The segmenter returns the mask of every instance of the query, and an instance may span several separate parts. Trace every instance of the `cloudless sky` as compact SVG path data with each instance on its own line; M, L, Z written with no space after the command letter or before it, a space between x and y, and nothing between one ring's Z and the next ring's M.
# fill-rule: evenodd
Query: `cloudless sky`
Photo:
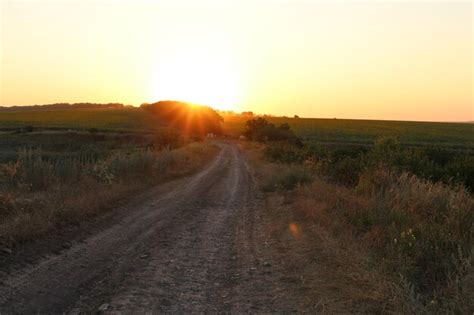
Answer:
M473 121L473 10L471 2L374 2L268 1L145 1L138 0L100 1L17 1L1 0L1 105L19 105L64 102L120 102L133 105L165 99L177 99L210 105L221 109L250 110L259 113L321 117L446 121Z

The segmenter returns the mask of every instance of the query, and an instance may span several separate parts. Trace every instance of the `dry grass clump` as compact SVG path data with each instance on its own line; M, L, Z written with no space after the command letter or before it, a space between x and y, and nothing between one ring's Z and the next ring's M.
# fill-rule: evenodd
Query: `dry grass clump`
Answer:
M110 208L118 200L161 181L191 173L200 167L214 156L218 149L211 145L203 143L193 143L179 149L172 150L123 152L119 151L102 160L85 159L69 159L51 160L45 159L40 151L26 150L20 153L18 160L14 163L0 164L0 242L7 246L34 238L68 223L76 222Z
M374 261L396 280L399 276L399 282L411 304L420 311L434 312L440 310L467 313L473 310L474 280L472 260L474 227L474 199L462 186L450 186L440 183L433 183L405 173L397 175L381 168L377 172L364 174L356 188L348 188L317 179L310 185L300 188L297 193L295 208L304 214L306 218L330 231L340 239L357 240L370 252Z
M356 191L370 201L368 207L346 213L349 220L367 239L373 239L377 242L371 244L378 254L385 258L389 268L400 273L409 289L429 301L428 305L435 307L440 304L446 304L448 300L460 300L464 294L469 294L464 279L472 270L471 264L474 242L474 199L464 187L431 182L406 173L395 174L383 169L362 175ZM467 300L460 304L458 311L474 310L474 305Z

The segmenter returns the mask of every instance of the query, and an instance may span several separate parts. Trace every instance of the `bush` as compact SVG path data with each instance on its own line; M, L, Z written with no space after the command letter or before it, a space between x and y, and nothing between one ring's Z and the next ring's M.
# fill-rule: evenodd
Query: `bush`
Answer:
M38 190L43 190L53 184L56 180L54 172L54 167L52 163L45 160L39 150L24 149L19 152L18 159L18 169L13 179L17 184L29 190L35 191Z
M373 171L368 171L362 175L357 188L358 192L369 197L370 203L367 208L348 213L348 219L363 233L370 233L376 229L382 240L382 244L377 250L394 271L400 272L420 292L435 292L442 289L457 274L460 266L471 258L474 238L474 203L472 198L463 186L449 186L440 182L434 183L427 181L406 173L399 175L386 169L379 168Z
M268 143L264 151L265 158L273 162L292 163L300 164L304 162L310 162L315 165L319 173L334 182L350 186L354 186L358 183L360 175L367 170L375 170L379 168L386 168L400 173L408 172L434 182L441 181L447 184L464 184L470 191L474 191L474 156L468 152L457 152L435 147L421 148L403 148L396 138L390 137L384 137L377 140L372 148L349 147L339 148L329 150L319 145L312 144L301 147L292 146L285 142L278 142Z
M381 164L387 166L400 165L403 157L401 146L398 140L392 137L383 137L376 140L374 145L367 156L368 163L373 166L377 166Z
M330 154L327 148L323 147L322 145L316 144L311 144L305 147L306 154L306 158L314 159L315 161L319 161L326 160L329 158Z
M165 148L169 150L177 148L182 145L182 141L181 136L178 132L171 130L167 131L166 131L156 134L153 140L153 144L155 145L155 149L160 149L158 150L165 149Z
M36 130L35 129L33 126L26 126L22 128L22 132L26 133L30 133Z
M264 150L264 154L265 158L269 160L274 162L291 163L301 163L305 160L306 156L304 151L288 144L284 142L279 142L277 143L273 143L266 146Z
M303 145L301 141L293 132L288 124L281 124L278 128L273 124L269 123L266 119L259 117L259 118L248 120L246 123L246 128L244 134L247 138L252 140L261 142L274 141L286 142L290 144L294 145L298 147L302 147Z
M281 190L291 190L295 188L300 185L308 183L312 181L312 177L310 173L307 168L300 166L290 166L292 167L287 167L279 172L268 177L264 182L261 187L263 191L267 192L271 192Z
M456 156L443 167L444 173L441 179L445 181L445 182L449 182L451 179L457 182L465 184L468 189L472 192L474 192L474 156L470 156L466 154Z
M365 162L362 158L358 157L356 158L346 157L339 160L331 161L328 163L322 164L325 166L320 168L321 173L325 175L332 181L341 184L350 186L354 186L359 180L360 175L365 168Z

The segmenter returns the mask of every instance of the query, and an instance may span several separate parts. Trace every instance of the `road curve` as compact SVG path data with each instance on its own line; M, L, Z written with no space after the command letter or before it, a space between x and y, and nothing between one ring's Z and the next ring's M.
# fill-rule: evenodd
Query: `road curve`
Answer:
M239 261L238 228L240 218L247 217L252 210L252 177L246 162L236 145L228 143L217 143L222 148L217 157L204 169L196 175L158 186L123 208L117 222L55 254L50 254L32 264L4 271L0 280L0 313L67 313L90 312L101 310L113 312L199 313L204 312L251 312L252 297L246 292L242 267ZM260 311L272 311L266 300L262 304L269 308Z

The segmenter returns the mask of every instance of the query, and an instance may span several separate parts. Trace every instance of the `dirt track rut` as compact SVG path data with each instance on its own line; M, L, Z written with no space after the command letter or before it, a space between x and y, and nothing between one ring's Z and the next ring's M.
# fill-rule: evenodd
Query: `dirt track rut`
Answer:
M254 234L254 221L256 200L252 194L254 190L251 172L237 145L227 143L219 143L221 150L217 157L204 169L196 175L161 185L145 193L137 200L132 201L117 212L117 222L55 254L50 254L31 264L9 269L0 274L0 313L71 313L96 311L102 306L103 310L114 312L198 313L203 312L269 312L274 311L270 294L271 274L266 267L260 267L255 253Z

